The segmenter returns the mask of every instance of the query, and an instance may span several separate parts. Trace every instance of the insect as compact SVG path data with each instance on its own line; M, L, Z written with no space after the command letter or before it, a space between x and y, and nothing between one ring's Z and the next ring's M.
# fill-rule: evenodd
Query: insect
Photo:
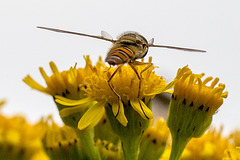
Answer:
M120 108L121 96L115 91L114 87L110 83L112 79L119 69L125 64L129 64L133 70L136 74L139 80L139 87L138 96L137 98L139 102L141 108L146 118L149 119L145 113L142 107L139 99L140 95L141 85L142 73L152 66L153 64L149 62L140 62L135 60L145 57L148 51L149 47L156 47L174 49L193 52L207 52L203 50L186 48L170 46L160 45L155 45L153 44L154 40L153 38L148 41L141 35L135 32L127 32L121 35L118 39L114 40L113 39L109 34L103 31L101 32L101 36L97 36L83 33L80 33L63 30L45 27L41 27L39 26L36 28L44 29L57 32L64 33L72 34L89 37L103 40L108 41L113 43L113 44L108 53L106 57L105 62L106 62L111 66L117 65L118 66L108 80L108 84L111 89L118 98L119 106L117 114L114 116L116 117L118 116ZM135 67L137 65L147 65L139 74Z

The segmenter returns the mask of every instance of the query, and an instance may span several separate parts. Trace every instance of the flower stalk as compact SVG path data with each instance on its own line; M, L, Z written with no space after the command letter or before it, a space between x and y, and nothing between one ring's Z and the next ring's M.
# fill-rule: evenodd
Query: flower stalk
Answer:
M101 159L100 156L98 149L96 148L94 144L95 144L94 141L94 134L93 129L95 128L88 128L90 129L80 130L76 129L76 133L78 137L81 141L82 148L83 152L84 153L86 158L88 159L92 159L96 160Z
M179 160L186 146L190 140L192 138L185 138L185 139L180 136L177 133L176 135L172 135L172 145L170 159L168 160Z

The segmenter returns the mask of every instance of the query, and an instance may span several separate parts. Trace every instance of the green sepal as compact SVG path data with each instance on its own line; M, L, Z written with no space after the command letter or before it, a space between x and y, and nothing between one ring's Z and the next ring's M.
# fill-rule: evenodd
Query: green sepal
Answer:
M97 139L96 142L96 146L98 147L101 157L102 160L118 160L123 159L123 157L122 150L120 150L119 145L115 145L110 142L109 142L105 140L103 140Z
M76 142L69 142L65 143L59 142L59 145L54 147L49 148L45 146L44 147L45 150L47 154L51 160L59 160L78 159L84 159L84 156L81 150L81 148L79 142L75 141Z
M103 116L103 117L99 123L94 127L95 136L94 138L96 142L98 139L103 140L105 140L112 143L112 144L117 145L119 144L119 137L115 134L111 128L109 120L106 116Z
M31 158L34 154L36 152L32 151L32 152L26 150L28 149L24 148L26 147L16 146L12 144L2 143L0 145L0 157L7 160L20 160L31 159Z
M212 121L212 118L207 112L191 106L187 106L181 103L182 104L176 103L179 102L173 99L170 102L169 112L168 115L167 124L171 132L171 134L178 134L185 138L193 137L197 138L203 135L210 125Z
M190 104L188 105L183 101L185 100L176 100L176 97L173 97L170 102L169 109L168 117L167 120L167 124L170 130L172 137L172 147L170 159L173 160L179 160L184 149L188 143L193 137L197 138L203 135L210 125L212 121L212 115L211 115L207 112L209 111L203 110L201 106L194 106Z
M129 159L134 160L138 159L139 152L139 148L143 133L147 128L149 124L149 120L146 120L142 118L140 114L135 111L129 102L128 104L124 104L124 111L126 118L127 116L128 123L126 127L123 126L115 117L112 111L112 108L110 104L105 105L106 114L110 122L112 129L119 137L122 143L122 147L124 154L125 159L127 160ZM151 108L151 101L147 104L148 108Z

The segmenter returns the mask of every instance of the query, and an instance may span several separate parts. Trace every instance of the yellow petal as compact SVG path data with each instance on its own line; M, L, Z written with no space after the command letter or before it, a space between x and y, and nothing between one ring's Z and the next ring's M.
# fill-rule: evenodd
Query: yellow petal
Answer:
M88 97L89 98L85 98L80 100L73 100L60 96L56 95L55 97L55 101L60 104L67 106L73 106L80 105L91 102L92 101L93 101L92 99Z
M84 109L86 108L84 107L87 107L91 102L87 103L86 103L78 106L65 108L63 109L59 112L61 117L62 118L66 117L75 113L80 112ZM94 104L97 102L92 103Z
M124 113L124 109L122 101L120 103L120 108L118 103L113 103L112 108L113 113L115 117L117 115L116 119L124 126L127 126L128 121Z
M168 93L173 94L173 90L171 89L169 90L167 90L162 93Z
M97 103L93 106L87 110L87 112L83 115L78 124L78 128L81 130L82 130L89 126L90 125L94 124L96 125L101 119L105 112L105 105L104 107L105 102L100 102L98 103Z
M188 67L188 65L184 66L183 68L179 68L176 76L175 79L178 79L182 77L182 75L186 72L190 72L188 71L192 72L191 71Z
M172 88L170 87L174 87L173 86L177 80L176 79L172 81L167 84L166 85L166 86L154 92L152 92L149 94L143 94L146 96L150 96L162 93L173 93L173 91L168 89Z
M39 67L39 70L46 83L49 84L50 83L50 79L42 67Z
M172 81L167 84L166 85L163 89L162 87L162 92L163 92L171 88L172 86L173 88L174 83L175 85L176 80L174 80Z
M59 73L58 69L56 65L52 60L49 64L50 64L50 67L53 73Z
M130 100L130 103L131 105L134 109L135 110L145 119L148 120L148 119L152 119L153 117L153 115L151 111L145 104L143 101L139 100L135 99L137 100Z
M34 80L33 80L31 76L27 75L29 76L26 76L23 80L24 82L32 88L45 93L47 94L51 94L46 90L48 89L45 88Z

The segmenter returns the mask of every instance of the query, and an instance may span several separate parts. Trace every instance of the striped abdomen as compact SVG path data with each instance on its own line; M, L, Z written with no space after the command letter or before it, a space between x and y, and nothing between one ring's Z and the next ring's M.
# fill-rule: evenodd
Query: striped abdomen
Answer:
M126 46L117 46L119 47L114 47L109 51L105 60L105 61L111 65L117 65L127 63L134 59L135 59L135 53L130 47Z

